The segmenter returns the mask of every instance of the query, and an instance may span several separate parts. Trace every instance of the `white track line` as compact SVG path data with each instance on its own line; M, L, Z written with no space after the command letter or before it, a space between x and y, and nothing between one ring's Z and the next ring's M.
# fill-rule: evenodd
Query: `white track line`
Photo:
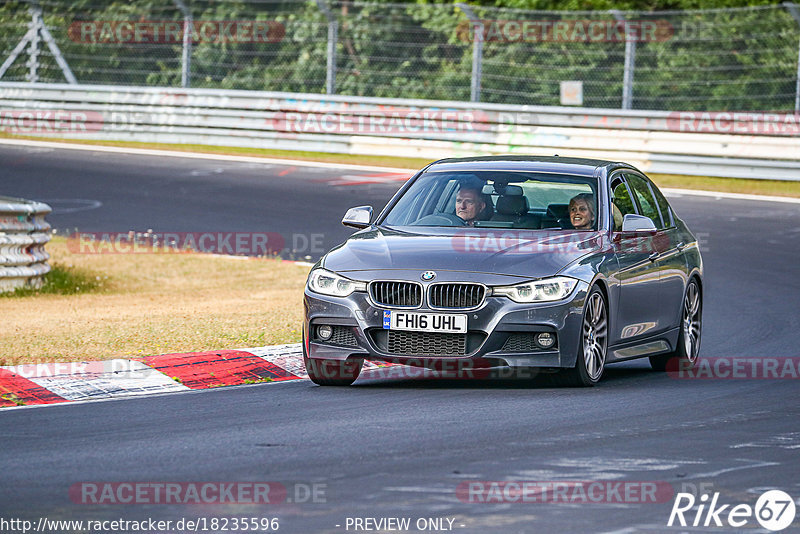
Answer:
M660 188L666 195L673 196L688 195L710 197L722 199L748 200L789 203L800 204L800 198L760 195L710 191L667 188Z
M317 162L298 160L215 154L120 147L39 141L23 140L0 138L0 144L59 149L67 149L138 155L173 157L254 163L301 166L342 170L351 170L377 172L416 173L414 169L335 163ZM685 195L709 197L723 199L748 200L800 204L800 198L733 193L669 188L663 188L664 194L675 195Z
M259 163L300 166L341 170L350 170L376 172L391 172L404 173L415 172L414 170L388 167L351 164L332 163L250 156L243 156L176 151L95 145L85 145L73 143L64 143L0 138L0 144L46 148L78 150L141 155L173 157L254 163Z

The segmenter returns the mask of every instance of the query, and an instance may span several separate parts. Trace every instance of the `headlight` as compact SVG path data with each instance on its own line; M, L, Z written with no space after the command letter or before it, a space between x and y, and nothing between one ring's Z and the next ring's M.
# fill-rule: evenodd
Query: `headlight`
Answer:
M322 268L319 268L312 271L309 276L308 283L308 287L313 291L324 295L344 297L349 295L355 291L366 291L366 283L354 281L343 277Z
M493 295L506 296L512 300L519 303L524 303L554 301L563 299L570 295L576 286L578 281L574 279L565 277L553 277L537 281L528 282L511 286L501 286L493 288Z

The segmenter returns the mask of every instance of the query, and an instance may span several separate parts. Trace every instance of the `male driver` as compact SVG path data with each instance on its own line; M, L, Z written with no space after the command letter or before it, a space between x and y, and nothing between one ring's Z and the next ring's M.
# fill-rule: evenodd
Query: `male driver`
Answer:
M463 220L467 226L474 226L475 221L485 208L486 204L482 197L482 193L479 189L465 186L458 191L456 198L456 215Z

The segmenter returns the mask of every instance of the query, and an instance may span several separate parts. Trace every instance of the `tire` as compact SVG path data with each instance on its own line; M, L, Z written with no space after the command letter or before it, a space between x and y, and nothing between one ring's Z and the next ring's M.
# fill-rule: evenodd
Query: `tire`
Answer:
M666 371L667 367L686 370L696 367L698 361L702 329L702 294L696 279L692 278L688 283L682 306L680 331L675 352L649 357L652 369L658 371Z
M359 376L363 366L363 359L334 360L326 359L313 359L308 357L306 353L305 342L305 338L303 338L303 357L306 370L310 379L316 384L322 386L350 386Z
M574 368L563 370L556 376L556 380L559 385L571 387L591 387L598 383L602 377L606 362L608 343L608 309L603 292L595 286L590 292L585 301L581 327L581 333L576 364Z

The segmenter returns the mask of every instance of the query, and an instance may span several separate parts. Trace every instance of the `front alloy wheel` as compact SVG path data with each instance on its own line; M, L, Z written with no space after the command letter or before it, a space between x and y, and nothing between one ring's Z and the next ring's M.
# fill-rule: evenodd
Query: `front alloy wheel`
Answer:
M309 378L316 384L323 386L350 386L359 376L363 366L363 359L334 360L328 359L313 359L308 357L306 350L306 343L305 332L303 332L303 341L302 346L304 363Z
M663 371L667 369L667 364L671 359L676 358L678 368L686 370L694 368L698 362L702 327L702 297L697 281L693 278L688 284L683 302L680 331L675 352L649 357L651 366L654 370Z
M595 287L586 299L583 316L580 348L575 368L563 371L560 376L562 385L583 387L595 385L602 377L606 360L607 350L608 312L602 291Z
M349 386L357 379L362 369L363 359L334 360L324 359L313 359L304 357L304 362L309 378L316 384L323 386Z

